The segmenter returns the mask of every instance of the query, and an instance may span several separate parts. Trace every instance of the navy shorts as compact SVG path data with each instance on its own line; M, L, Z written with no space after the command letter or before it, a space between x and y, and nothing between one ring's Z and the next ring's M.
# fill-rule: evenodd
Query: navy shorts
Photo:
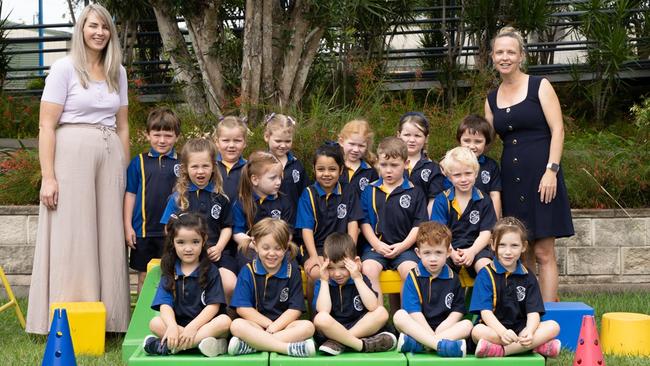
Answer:
M419 258L415 253L413 249L411 248L403 252L396 257L391 259L387 258L373 250L369 245L364 251L361 257L362 261L371 260L379 262L382 266L383 270L392 269L397 270L399 265L406 261L412 261L418 264Z
M219 260L213 263L219 268L224 268L232 272L237 276L239 267L236 258L228 250L224 250Z
M304 244L299 247L299 250L295 258L299 265L304 268L304 265L306 261L309 257L306 247L305 248ZM317 253L319 256L323 256L324 249L322 246L320 247L317 246L316 249Z
M130 249L129 267L140 272L146 272L149 261L154 258L161 258L165 237L148 237L144 238L138 237L136 240L136 249Z
M477 273L474 268L474 264L480 259L487 258L491 260L494 256L493 251L488 247L484 247L475 257L472 266L466 267L467 272L472 278L476 278ZM462 266L455 265L450 257L447 259L447 263L457 274L461 270Z

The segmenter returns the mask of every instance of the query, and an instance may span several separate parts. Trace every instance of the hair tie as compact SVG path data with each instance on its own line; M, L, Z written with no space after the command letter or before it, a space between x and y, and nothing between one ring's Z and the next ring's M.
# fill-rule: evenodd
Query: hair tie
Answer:
M226 118L222 115L218 117L218 121L220 122L224 120Z
M276 113L274 112L273 112L267 116L265 120L265 124L267 124L275 117Z
M287 116L287 120L294 126L296 125L296 121L290 116Z
M327 146L340 146L338 142L333 140L325 140L323 144Z

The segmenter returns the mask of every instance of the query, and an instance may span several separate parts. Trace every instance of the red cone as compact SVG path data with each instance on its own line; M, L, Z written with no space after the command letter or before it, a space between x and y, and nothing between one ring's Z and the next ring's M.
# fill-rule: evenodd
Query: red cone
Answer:
M590 315L585 315L583 318L578 342L573 364L573 366L605 366L605 362L601 348L597 331L594 317Z

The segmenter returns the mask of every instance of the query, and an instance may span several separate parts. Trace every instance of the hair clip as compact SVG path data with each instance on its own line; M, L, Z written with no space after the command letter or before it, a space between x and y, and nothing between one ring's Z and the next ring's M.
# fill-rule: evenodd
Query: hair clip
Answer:
M274 112L271 113L267 116L265 120L265 124L267 124L275 117L276 113Z
M296 124L295 118L294 120L291 116L287 116L287 119L294 127Z
M327 140L322 143L326 146L340 146L338 142L333 140Z
M222 115L221 114L218 118L219 123L220 122L224 120L226 118Z

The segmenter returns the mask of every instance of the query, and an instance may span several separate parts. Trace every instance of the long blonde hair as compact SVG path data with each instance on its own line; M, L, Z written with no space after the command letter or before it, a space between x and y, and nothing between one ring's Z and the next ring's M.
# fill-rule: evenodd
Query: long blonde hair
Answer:
M189 201L186 194L188 190L190 179L188 171L189 156L194 153L198 153L207 152L211 158L212 162L212 173L211 182L214 186L214 193L224 194L222 177L216 164L217 149L215 145L211 140L204 138L193 138L185 143L181 152L181 170L175 186L175 189L178 194L177 203L181 211L186 211L189 207Z
M358 134L363 137L367 145L363 158L366 162L372 166L377 162L377 156L371 151L374 139L374 133L371 128L369 123L365 120L361 119L355 119L346 123L341 130L338 136L340 143L354 134Z
M110 33L110 39L100 55L103 66L109 93L119 93L119 76L122 60L122 56L119 44L119 37L115 25L109 12L102 6L98 4L90 4L84 8L75 25L72 37L71 52L71 58L81 84L87 90L90 79L90 76L86 66L87 64L87 55L83 29L88 18L92 12L108 25Z

